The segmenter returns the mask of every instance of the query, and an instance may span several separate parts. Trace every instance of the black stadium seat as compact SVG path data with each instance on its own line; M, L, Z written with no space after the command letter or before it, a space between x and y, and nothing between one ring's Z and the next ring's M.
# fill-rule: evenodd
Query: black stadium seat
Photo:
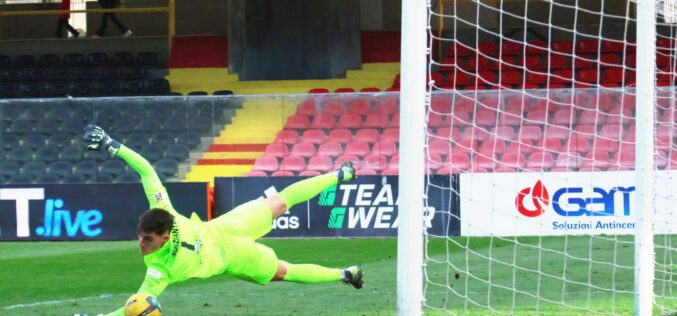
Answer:
M14 67L17 68L27 68L34 67L36 64L36 59L33 55L23 54L24 55L19 55L15 57L14 63Z
M48 174L50 174L56 176L61 179L62 179L67 176L72 174L72 170L73 166L69 162L63 161L57 161L50 164L49 163Z
M117 183L136 183L140 182L140 178L138 174L134 172L126 172L116 177L114 181Z
M188 160L189 156L189 148L183 145L170 145L167 149L165 155L168 159L169 158L179 161L184 161Z
M32 179L28 176L21 174L20 175L16 175L10 178L8 182L10 184L30 184L32 183Z
M130 66L134 64L134 59L133 55L129 52L117 52L113 54L112 60L112 64L118 66Z
M46 145L45 147L38 149L38 150L35 155L35 160L40 161L45 161L43 162L49 163L58 160L59 156L59 151L58 147L51 145Z
M42 184L50 184L59 183L59 177L56 176L51 174L41 174L35 181L35 183Z
M121 174L125 172L125 165L122 161L118 160L106 160L108 161L104 161L101 165L100 174L107 174L113 177L116 177Z
M84 183L87 181L86 180L82 175L74 174L69 174L71 175L67 175L63 178L62 183L76 184L77 183Z
M17 162L22 164L33 160L33 152L30 148L19 147L9 152L7 156L7 160L10 161Z
M38 66L41 67L56 67L60 66L60 58L58 55L54 54L44 54L46 55L41 55L38 60Z
M89 182L92 183L111 183L115 180L114 179L111 175L105 174L98 174L91 178Z
M23 137L22 140L22 146L23 148L27 148L33 151L35 151L45 146L46 139L45 136L37 133L32 133L34 134L29 134Z
M164 175L166 178L171 177L177 173L178 171L178 165L177 161L169 158L164 158L159 160L153 165L158 173Z
M2 133L2 135L0 135L0 144L4 149L9 150L19 147L20 143L20 138L17 134Z
M79 148L81 147L70 146L62 149L61 154L61 160L63 160L75 163L83 159L84 155L82 149Z
M47 167L47 166L44 162L36 161L32 161L27 163L23 166L23 170L22 174L26 175L34 179L36 179L42 175L46 173Z
M77 163L76 163L74 167L75 167L74 174L78 174L88 179L93 177L97 175L98 173L99 164L96 162L92 160L83 160Z
M77 53L71 53L64 55L62 59L62 65L64 66L73 67L77 67L84 66L85 64L85 59L84 55Z
M163 158L164 154L163 150L161 146L156 144L149 144L149 145L142 146L140 150L140 154L152 163L153 162L157 161Z
M135 62L136 65L149 66L157 66L159 63L157 54L153 52L139 52L137 56Z
M12 161L3 161L5 162L0 162L0 179L2 179L4 183L5 182L11 177L20 174L20 170L21 166L19 163Z
M109 56L105 53L101 52L96 52L94 53L90 53L87 57L87 64L91 66L107 66L110 64L110 60Z

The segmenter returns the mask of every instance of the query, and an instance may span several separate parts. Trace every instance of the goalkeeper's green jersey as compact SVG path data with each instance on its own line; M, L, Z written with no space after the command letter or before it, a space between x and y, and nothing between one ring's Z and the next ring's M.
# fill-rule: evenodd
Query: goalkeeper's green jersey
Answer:
M124 160L140 175L145 193L151 208L160 208L174 215L174 223L169 233L170 237L163 247L152 253L144 256L144 261L147 267L145 278L139 290L157 297L161 294L168 285L191 278L204 278L223 273L227 267L227 260L226 256L228 241L216 237L214 232L193 212L190 220L173 209L165 188L152 167L145 159L129 148L122 145L116 155ZM124 315L124 307L111 314L112 315Z

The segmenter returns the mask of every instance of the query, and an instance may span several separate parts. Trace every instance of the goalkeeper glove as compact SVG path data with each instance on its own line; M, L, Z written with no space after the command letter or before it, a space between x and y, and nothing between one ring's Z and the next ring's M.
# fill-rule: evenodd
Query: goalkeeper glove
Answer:
M116 154L120 147L120 143L110 138L107 134L102 128L92 124L86 126L83 138L84 141L90 143L87 145L87 149L95 151L108 151L112 155Z

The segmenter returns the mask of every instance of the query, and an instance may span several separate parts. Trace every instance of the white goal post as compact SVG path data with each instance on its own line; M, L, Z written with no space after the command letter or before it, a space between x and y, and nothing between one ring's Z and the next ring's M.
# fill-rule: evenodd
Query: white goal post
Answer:
M400 117L400 153L397 303L399 315L441 314L534 314L669 315L677 313L677 0L514 0L425 1L403 0ZM433 199L425 194L444 191L450 202L434 206L436 221L445 227L432 233L423 223L423 213Z

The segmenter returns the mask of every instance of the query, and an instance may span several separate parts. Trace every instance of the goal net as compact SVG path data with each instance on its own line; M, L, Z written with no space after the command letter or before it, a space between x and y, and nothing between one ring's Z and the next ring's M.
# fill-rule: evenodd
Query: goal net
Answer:
M637 297L649 298L649 309L659 315L677 313L677 152L676 38L675 2L599 0L501 1L474 0L470 1L432 1L428 11L430 42L437 42L429 57L430 98L426 112L426 164L428 179L437 173L457 177L456 185L440 186L439 181L426 181L426 191L441 189L457 201L437 210L437 215L447 219L444 235L425 234L423 278L424 312L459 314L554 314L604 314L627 315L641 310L635 303ZM655 36L636 31L640 5L652 5ZM638 157L649 151L651 168L646 170ZM638 135L648 131L654 133L648 144L642 144ZM641 294L637 284L650 281L649 295ZM641 227L648 228L648 239L640 239ZM638 208L638 199L644 202L652 208Z

